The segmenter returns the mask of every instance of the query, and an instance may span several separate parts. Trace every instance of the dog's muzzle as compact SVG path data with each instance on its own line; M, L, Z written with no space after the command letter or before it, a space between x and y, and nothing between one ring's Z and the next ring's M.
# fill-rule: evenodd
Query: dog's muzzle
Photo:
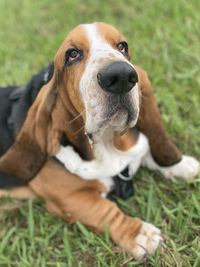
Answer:
M133 67L129 64L125 62L112 62L104 67L98 72L97 77L98 82L101 88L105 91L109 93L121 95L126 93L130 91L136 84L138 81L138 77L136 72Z

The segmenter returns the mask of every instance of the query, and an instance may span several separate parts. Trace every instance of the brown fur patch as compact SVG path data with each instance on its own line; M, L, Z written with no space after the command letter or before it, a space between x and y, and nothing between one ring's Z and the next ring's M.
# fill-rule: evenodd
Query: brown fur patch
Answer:
M118 136L114 136L113 143L115 147L119 150L123 151L127 151L137 143L139 133L137 129L135 128L131 128L133 129L130 129L125 133L121 136L117 135Z

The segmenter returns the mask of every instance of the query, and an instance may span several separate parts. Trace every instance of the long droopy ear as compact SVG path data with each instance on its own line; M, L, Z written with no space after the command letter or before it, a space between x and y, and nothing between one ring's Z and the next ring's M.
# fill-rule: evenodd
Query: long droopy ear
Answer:
M151 153L155 161L161 166L169 166L175 164L181 160L181 154L168 135L164 127L158 107L155 99L151 85L146 72L140 68L136 66L136 70L138 74L139 81L140 99L140 111L139 118L137 123L137 127L147 136L150 144Z
M57 88L58 78L56 73L55 73L49 83L44 86L41 90L36 99L34 103L31 107L29 111L26 119L14 143L8 151L0 159L0 170L4 172L15 176L25 181L28 181L34 177L41 168L45 162L47 157L47 143L48 133L50 130L49 128L51 124L51 113L53 109L56 99L57 93Z

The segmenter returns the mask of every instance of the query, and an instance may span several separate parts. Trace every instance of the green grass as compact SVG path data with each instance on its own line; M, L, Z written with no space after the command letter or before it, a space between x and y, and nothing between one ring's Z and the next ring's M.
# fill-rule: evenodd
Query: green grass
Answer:
M200 158L200 26L200 0L170 0L166 1L158 0L145 0L141 1L125 0L104 0L98 1L90 0L56 1L0 0L0 84L4 85L13 84L21 85L27 82L33 74L53 59L59 46L69 30L79 23L86 23L96 21L103 21L115 25L127 38L132 51L133 63L141 66L146 69L150 76L166 128L182 152ZM48 213L42 200L26 201L0 200L0 266L71 266L75 267L92 266L157 266L200 267L200 175L196 180L184 183L175 180L167 181L158 174L151 172L146 169L141 169L135 177L135 195L128 201L117 200L118 204L126 214L139 217L152 223L161 228L166 238L166 248L158 251L156 255L144 263L134 262L131 256L123 252L110 240L108 231L104 236L98 236L90 232L79 223L75 225L70 225L63 222L57 217Z

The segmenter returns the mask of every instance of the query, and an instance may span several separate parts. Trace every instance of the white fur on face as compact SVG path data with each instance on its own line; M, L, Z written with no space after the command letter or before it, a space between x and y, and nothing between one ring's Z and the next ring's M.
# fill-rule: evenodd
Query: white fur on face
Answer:
M128 123L130 124L126 126L128 117L128 111L122 109L118 109L121 101L117 101L117 96L110 93L104 92L99 85L97 79L97 73L106 65L112 62L119 61L126 62L133 67L131 63L118 51L112 48L100 34L95 24L87 24L82 26L85 30L90 46L89 55L85 70L82 76L80 83L80 91L82 95L86 110L86 123L85 128L87 133L95 134L100 135L104 132L105 128L110 126L113 130L118 131L123 131L127 126L132 127L134 126L137 120L139 111L139 101L138 88L136 84L133 90L126 94L126 98L128 99L130 104L134 110L134 118ZM116 108L116 112L112 110ZM113 114L109 116L112 112Z

